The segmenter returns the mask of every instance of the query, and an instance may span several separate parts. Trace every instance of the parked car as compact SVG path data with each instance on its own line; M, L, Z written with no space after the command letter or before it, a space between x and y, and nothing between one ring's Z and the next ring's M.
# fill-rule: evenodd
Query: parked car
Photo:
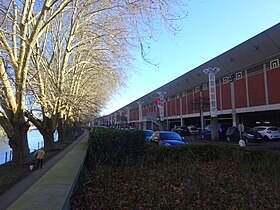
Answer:
M243 139L246 143L253 142L261 142L263 139L260 133L257 132L252 129L253 128L248 127L244 127L244 133L243 131L241 135L242 141ZM237 126L229 127L226 133L226 140L229 141L239 141L240 139L240 133Z
M198 135L200 132L200 130L193 125L188 125L190 126L180 126L176 128L175 132L181 135L181 136L194 135Z
M180 145L184 145L189 144L185 141L184 137L180 136L178 133L170 131L157 131L151 136L150 141L155 143L159 145L169 146Z
M275 126L257 126L252 129L260 133L265 141L274 140L279 139L280 137L280 130Z
M226 132L229 127L231 127L231 125L229 124L224 124L218 123L218 134L220 139L225 139L226 136ZM206 125L205 127L201 133L201 138L204 139L211 139L211 124Z
M193 135L197 135L201 132L200 131L197 127L193 125L188 125L190 126L187 126L189 133L189 134Z
M179 126L176 128L177 129L173 131L175 132L182 136L186 136L189 135L189 131L187 127L185 126Z
M152 130L143 130L143 131L145 134L145 140L149 140L153 134L155 132Z

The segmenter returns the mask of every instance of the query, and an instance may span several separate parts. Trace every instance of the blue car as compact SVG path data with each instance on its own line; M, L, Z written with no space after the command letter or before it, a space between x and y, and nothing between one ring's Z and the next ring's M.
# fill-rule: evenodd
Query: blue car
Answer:
M168 146L180 145L184 145L189 144L185 141L184 137L182 137L177 133L169 131L157 131L151 136L150 141L155 143L159 145Z
M229 124L224 124L218 123L218 130L219 138L221 139L225 139L226 137L226 133L229 127L231 127L231 125ZM201 138L204 139L211 139L211 124L207 124L201 133Z
M153 130L143 130L143 131L145 134L145 140L149 141L148 140L150 139L154 132Z

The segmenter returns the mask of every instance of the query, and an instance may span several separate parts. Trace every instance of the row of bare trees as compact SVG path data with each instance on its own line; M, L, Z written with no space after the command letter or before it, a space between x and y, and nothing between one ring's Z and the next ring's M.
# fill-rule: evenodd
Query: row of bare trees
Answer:
M168 1L164 0L22 0L0 0L0 84L1 88L0 97L0 123L9 138L9 143L13 151L13 161L18 164L24 163L29 157L27 134L31 122L37 127L44 139L45 150L50 150L54 149L54 142L53 135L56 129L59 133L59 141L64 141L68 139L73 123L78 121L85 122L95 117L102 109L107 100L123 85L129 71L133 69L132 61L135 49L141 45L142 50L146 38L154 37L154 26L164 23L168 30L175 31L174 20L182 17L183 5L179 0Z

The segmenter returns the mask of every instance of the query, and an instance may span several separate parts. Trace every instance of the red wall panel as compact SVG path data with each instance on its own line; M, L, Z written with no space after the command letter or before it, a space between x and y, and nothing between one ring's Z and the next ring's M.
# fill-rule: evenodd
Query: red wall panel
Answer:
M193 112L193 104L192 106L193 99L193 95L194 94L190 93L187 95L188 99L188 114L192 114Z
M210 104L209 99L210 101L209 94L209 89L205 89L207 90L203 90L202 93L202 98L203 96L202 100L203 106L203 111L206 112L210 111Z
M219 107L221 107L220 96L221 95L220 91L220 87L218 84L216 87L216 96L217 106L217 110L218 110L222 109ZM209 112L210 110L210 102L209 104ZM210 100L210 95L209 98Z
M167 106L167 116L170 116L171 114L171 101L169 100L166 102ZM165 110L166 110L166 109L165 108Z
M182 113L184 116L187 112L186 109L186 96L183 96L182 99Z
M146 106L142 108L142 117L147 116L147 107Z
M130 114L130 120L136 120L136 115L135 111L131 111Z
M171 99L170 103L171 105L170 110L171 112L170 111L170 116L176 115L175 114L175 99Z
M235 103L235 107L238 108L247 107L246 92L246 82L245 77L244 79L236 80L234 83L234 91Z
M165 101L163 102L164 106L163 104L164 108L164 111L163 109L164 115L164 117L169 116L167 112L166 111L166 107L168 107L168 101ZM157 108L158 112L158 116L160 117L160 110L158 109Z
M195 113L199 113L200 109L200 92L196 92L195 94L194 92L194 97L192 103L193 109Z
M268 92L269 104L271 104L280 103L280 87L279 83L280 73L280 68L275 68L277 69L273 69L267 72L268 88Z
M264 77L263 73L259 73L259 74L251 76L248 77L248 81L249 99L249 105L252 106L264 105L265 103L265 98L264 81Z
M180 115L180 98L177 98L176 96L176 110L175 115Z
M231 98L230 83L226 83L228 84L224 84L221 86L222 102L222 107L223 111L225 109L229 109L233 108L231 106ZM220 96L221 95L217 94L218 108L219 111L220 109Z

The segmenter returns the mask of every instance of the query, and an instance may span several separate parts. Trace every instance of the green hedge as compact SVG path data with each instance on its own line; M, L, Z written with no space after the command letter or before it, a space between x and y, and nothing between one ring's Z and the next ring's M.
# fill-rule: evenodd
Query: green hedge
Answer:
M125 165L133 163L142 156L145 152L147 145L145 141L145 136L143 131L126 131L114 129L100 128L94 128L90 135L89 141L90 143L88 155L88 163L94 167L97 165L119 166L125 164Z
M243 148L238 146L230 145L204 144L198 144L194 145L188 145L176 147L152 147L151 149L147 150L145 156L143 156L143 161L151 165L154 164L172 164L178 162L185 162L186 164L190 162L196 162L196 163L220 160L232 161L238 165L240 170L249 172L276 174L279 176L280 162L280 153L278 152L267 151L249 148Z
M89 138L90 144L87 163L94 168L98 165L115 166L113 167L140 164L156 165L160 163L164 164L171 164L182 161L186 163L191 162L198 162L213 161L218 159L223 160L229 160L236 163L240 166L240 169L250 172L262 173L279 174L278 172L280 168L280 156L279 152L266 151L249 148L243 148L238 146L230 145L206 144L200 144L171 147L162 147L156 146L152 143L145 141L145 134L141 131L124 131L115 129L95 128L91 133Z

